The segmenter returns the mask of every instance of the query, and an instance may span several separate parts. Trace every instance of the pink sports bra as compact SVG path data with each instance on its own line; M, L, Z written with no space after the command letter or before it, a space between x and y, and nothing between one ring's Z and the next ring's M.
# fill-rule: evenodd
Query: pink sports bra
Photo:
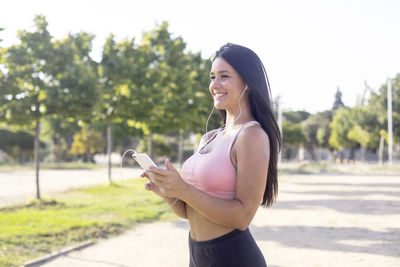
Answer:
M201 148L194 154L185 161L182 167L182 178L191 185L215 197L223 199L233 199L236 191L236 170L232 163L230 155L231 149L239 134L246 126L253 124L260 124L256 121L249 121L241 127L233 138L221 146L214 149L208 153L202 154L200 152L204 147ZM206 142L207 143L211 142L218 133L218 132Z

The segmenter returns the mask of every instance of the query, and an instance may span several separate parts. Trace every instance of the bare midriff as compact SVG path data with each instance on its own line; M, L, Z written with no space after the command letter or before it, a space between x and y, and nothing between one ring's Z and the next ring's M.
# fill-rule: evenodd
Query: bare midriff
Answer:
M190 235L193 240L198 241L204 241L213 239L223 235L230 232L235 229L225 227L221 225L215 223L210 220L188 205L186 207L187 216L189 221L190 227Z

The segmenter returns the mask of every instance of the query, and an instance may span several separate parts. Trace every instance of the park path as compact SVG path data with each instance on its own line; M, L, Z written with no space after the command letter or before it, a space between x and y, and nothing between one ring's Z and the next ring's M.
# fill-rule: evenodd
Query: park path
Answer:
M69 170L40 170L40 185L41 195L45 197L54 193L65 191L69 189L100 184L108 184L108 169L104 168L99 169ZM35 199L36 193L35 170L8 170L6 171L0 171L0 208L7 206L23 203L30 199ZM122 178L125 179L139 176L142 171L138 168L123 168L122 173ZM120 169L115 166L112 170L112 176L114 180L120 180Z
M279 189L279 198L277 204L270 208L259 210L250 228L267 261L269 267L290 267L294 266L321 267L345 266L354 267L372 266L377 267L400 267L400 176L358 175L294 175L281 178ZM156 266L171 267L188 266L188 255L187 248L188 226L186 221L178 220L170 222L158 222L138 225L120 236L100 241L94 245L79 251L75 251L40 266L47 267L152 267Z

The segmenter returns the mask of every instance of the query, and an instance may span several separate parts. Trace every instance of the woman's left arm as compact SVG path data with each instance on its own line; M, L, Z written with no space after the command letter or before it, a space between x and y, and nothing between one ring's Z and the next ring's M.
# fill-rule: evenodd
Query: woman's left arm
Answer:
M235 145L236 149L237 169L237 175L236 194L234 199L230 200L219 199L208 194L184 182L177 172L173 175L172 170L163 170L158 168L150 169L150 176L153 180L167 196L173 196L178 198L185 202L206 217L215 223L231 228L246 229L251 222L261 202L264 193L267 177L269 157L269 140L267 135L260 127L249 127L244 129L237 139Z

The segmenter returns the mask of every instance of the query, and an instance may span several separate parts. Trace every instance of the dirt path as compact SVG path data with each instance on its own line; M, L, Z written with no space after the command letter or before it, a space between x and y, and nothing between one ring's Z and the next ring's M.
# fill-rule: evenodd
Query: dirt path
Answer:
M297 175L282 178L278 203L271 208L259 210L250 228L266 259L269 267L290 267L297 266L318 267L344 266L355 267L370 266L395 267L400 266L400 175L396 176ZM73 266L78 267L119 267L188 266L187 240L188 226L185 221L178 220L174 222L145 224L140 225L118 237L107 240L103 240L88 248L70 253L42 266L55 267Z

